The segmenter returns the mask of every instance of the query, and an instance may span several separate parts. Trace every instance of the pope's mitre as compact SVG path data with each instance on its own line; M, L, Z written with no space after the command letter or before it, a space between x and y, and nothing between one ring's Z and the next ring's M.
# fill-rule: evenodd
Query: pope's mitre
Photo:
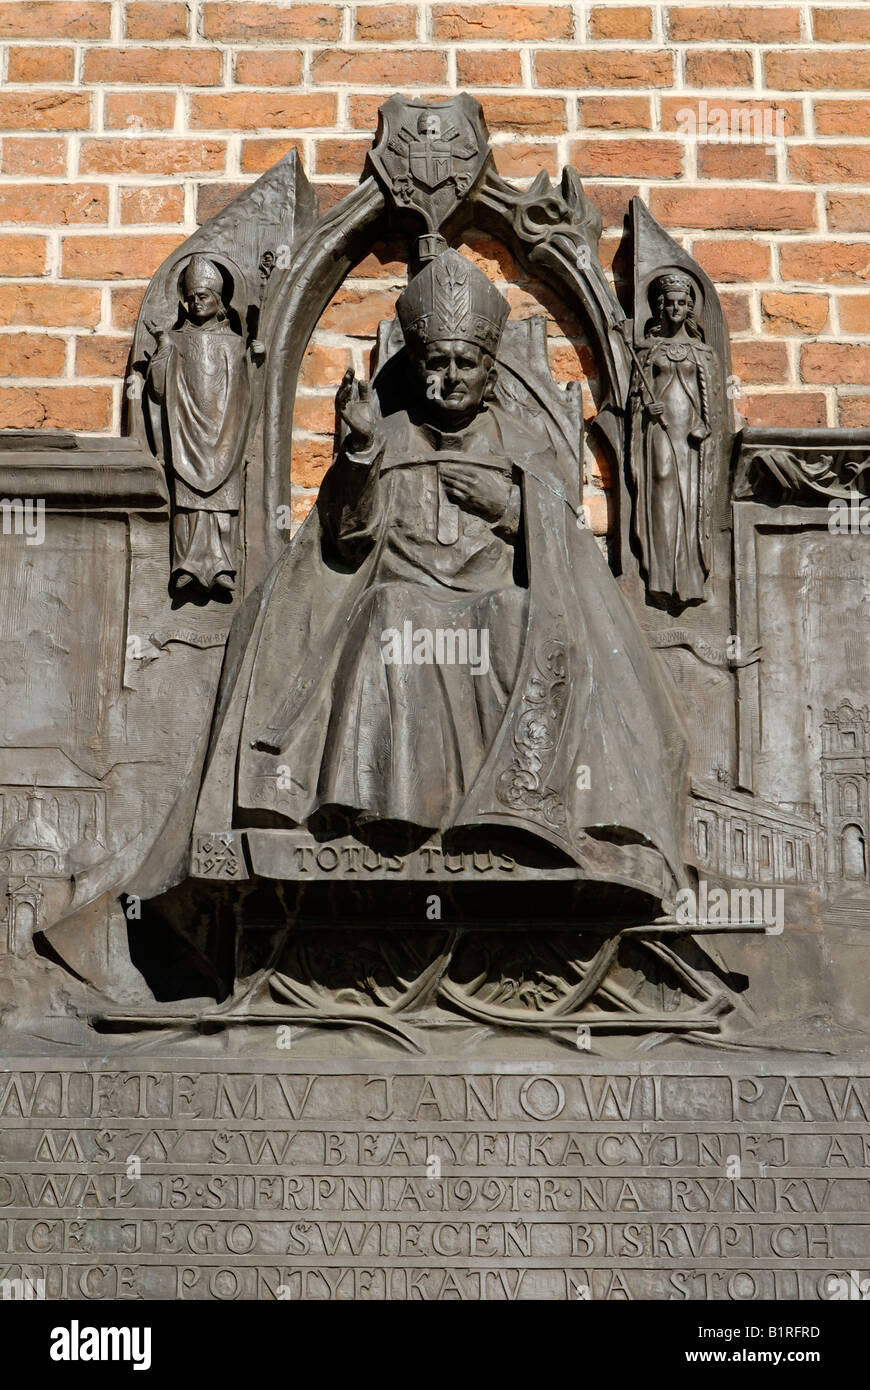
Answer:
M496 353L509 312L509 304L483 273L453 249L447 249L431 261L415 276L397 302L397 312L406 340L427 343L437 341L466 341L476 344L492 356Z

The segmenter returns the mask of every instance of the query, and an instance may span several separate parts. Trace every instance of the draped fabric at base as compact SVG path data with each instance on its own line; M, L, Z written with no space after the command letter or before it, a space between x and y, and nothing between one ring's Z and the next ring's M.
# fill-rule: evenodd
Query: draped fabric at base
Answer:
M238 513L198 511L177 511L173 517L172 526L174 563L172 574L189 573L206 589L210 588L219 574L226 573L234 576L237 568L238 538Z

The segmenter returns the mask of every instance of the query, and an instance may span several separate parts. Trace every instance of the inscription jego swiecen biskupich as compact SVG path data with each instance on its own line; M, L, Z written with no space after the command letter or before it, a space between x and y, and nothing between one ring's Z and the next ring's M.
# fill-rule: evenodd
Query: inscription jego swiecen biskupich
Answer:
M19 431L0 434L4 495L40 504L38 531L4 536L5 703L0 748L0 1030L10 1065L0 1078L0 1252L11 1297L33 1286L52 1298L829 1298L870 1278L866 1143L870 791L870 575L865 527L870 431L739 427L722 304L706 273L634 198L627 220L618 293L597 258L601 219L573 170L520 187L499 176L479 104L464 94L442 102L386 101L359 186L323 214L294 151L205 223L157 270L144 296L127 373L125 434L115 440ZM307 518L292 532L292 441L297 382L313 331L351 270L386 242L408 269L365 365L336 381L334 457ZM587 385L553 379L543 316L520 318L472 255L477 232L506 244L522 276L586 334ZM593 462L610 479L608 539L589 531L583 495Z

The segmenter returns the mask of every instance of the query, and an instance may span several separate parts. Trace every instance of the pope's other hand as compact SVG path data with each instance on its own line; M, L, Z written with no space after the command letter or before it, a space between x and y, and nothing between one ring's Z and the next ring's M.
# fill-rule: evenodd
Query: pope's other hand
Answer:
M496 470L469 465L445 464L440 467L440 477L449 498L463 508L489 521L498 521L506 510L510 497L512 484L509 478Z

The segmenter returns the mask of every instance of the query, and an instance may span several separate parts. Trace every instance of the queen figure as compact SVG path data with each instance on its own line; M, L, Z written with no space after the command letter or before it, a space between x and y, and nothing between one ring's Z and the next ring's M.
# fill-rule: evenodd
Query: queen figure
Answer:
M631 467L635 491L634 531L648 592L655 599L681 606L702 601L710 563L712 465L710 417L712 350L705 342L696 317L694 281L685 273L673 272L660 275L650 286L649 299L653 313L637 352L631 384Z

